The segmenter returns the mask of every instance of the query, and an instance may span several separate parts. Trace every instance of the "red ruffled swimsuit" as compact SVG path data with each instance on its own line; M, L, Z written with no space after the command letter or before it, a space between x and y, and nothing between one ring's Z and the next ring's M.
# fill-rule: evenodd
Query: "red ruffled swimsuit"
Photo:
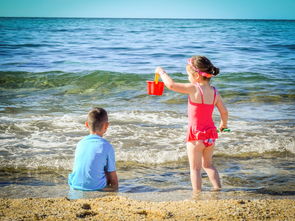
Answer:
M199 84L196 84L198 87L201 93L202 103L195 103L191 101L190 96L188 99L188 125L187 136L186 141L189 142L199 140L203 140L204 143L206 147L212 145L218 137L217 129L216 128L213 121L212 116L214 108L215 105L214 105L216 97L216 90L213 86L214 92L214 99L212 104L206 104L204 103L204 99L203 92Z

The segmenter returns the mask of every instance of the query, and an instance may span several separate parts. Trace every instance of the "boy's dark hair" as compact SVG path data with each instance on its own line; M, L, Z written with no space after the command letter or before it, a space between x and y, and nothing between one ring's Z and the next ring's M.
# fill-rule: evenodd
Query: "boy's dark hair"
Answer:
M100 131L101 130L104 123L107 122L108 122L108 116L106 110L105 110L102 108L96 107L92 109L88 114L87 120L88 124L90 130L94 132L96 131Z

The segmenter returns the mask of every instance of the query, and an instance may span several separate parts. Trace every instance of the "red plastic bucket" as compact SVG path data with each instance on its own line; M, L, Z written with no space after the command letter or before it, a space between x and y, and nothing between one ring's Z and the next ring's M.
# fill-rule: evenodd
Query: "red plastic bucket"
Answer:
M163 82L147 81L147 93L150 95L156 95L161 96L163 94L164 88L164 84Z

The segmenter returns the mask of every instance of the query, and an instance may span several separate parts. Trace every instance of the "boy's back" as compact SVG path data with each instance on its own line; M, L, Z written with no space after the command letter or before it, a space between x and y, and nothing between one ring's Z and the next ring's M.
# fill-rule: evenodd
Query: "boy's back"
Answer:
M69 175L68 182L71 187L75 189L84 190L97 190L102 189L110 185L116 188L117 184L117 180L114 149L110 143L102 137L106 130L108 125L106 117L105 123L101 126L99 130L93 130L95 129L92 125L92 130L88 123L91 123L91 119L86 122L86 126L90 129L90 134L82 139L77 145L75 153L75 159L74 163L73 172ZM89 114L94 114L98 118L102 111L106 113L103 109L95 109Z
M69 176L69 185L75 189L88 190L93 190L102 189L107 186L107 182L105 172L109 172L116 171L115 161L115 157L113 147L104 139L97 135L91 134L82 139L78 144L76 150L75 155L75 159L73 171Z

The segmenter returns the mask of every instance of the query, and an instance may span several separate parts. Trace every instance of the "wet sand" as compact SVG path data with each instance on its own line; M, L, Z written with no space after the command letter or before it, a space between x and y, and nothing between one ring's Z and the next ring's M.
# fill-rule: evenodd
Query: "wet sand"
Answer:
M193 200L157 202L135 200L121 196L106 196L101 198L70 200L66 198L34 198L12 199L0 199L0 220L94 220L295 220L295 200L291 199L235 200L231 199L227 200L203 200L199 201Z

